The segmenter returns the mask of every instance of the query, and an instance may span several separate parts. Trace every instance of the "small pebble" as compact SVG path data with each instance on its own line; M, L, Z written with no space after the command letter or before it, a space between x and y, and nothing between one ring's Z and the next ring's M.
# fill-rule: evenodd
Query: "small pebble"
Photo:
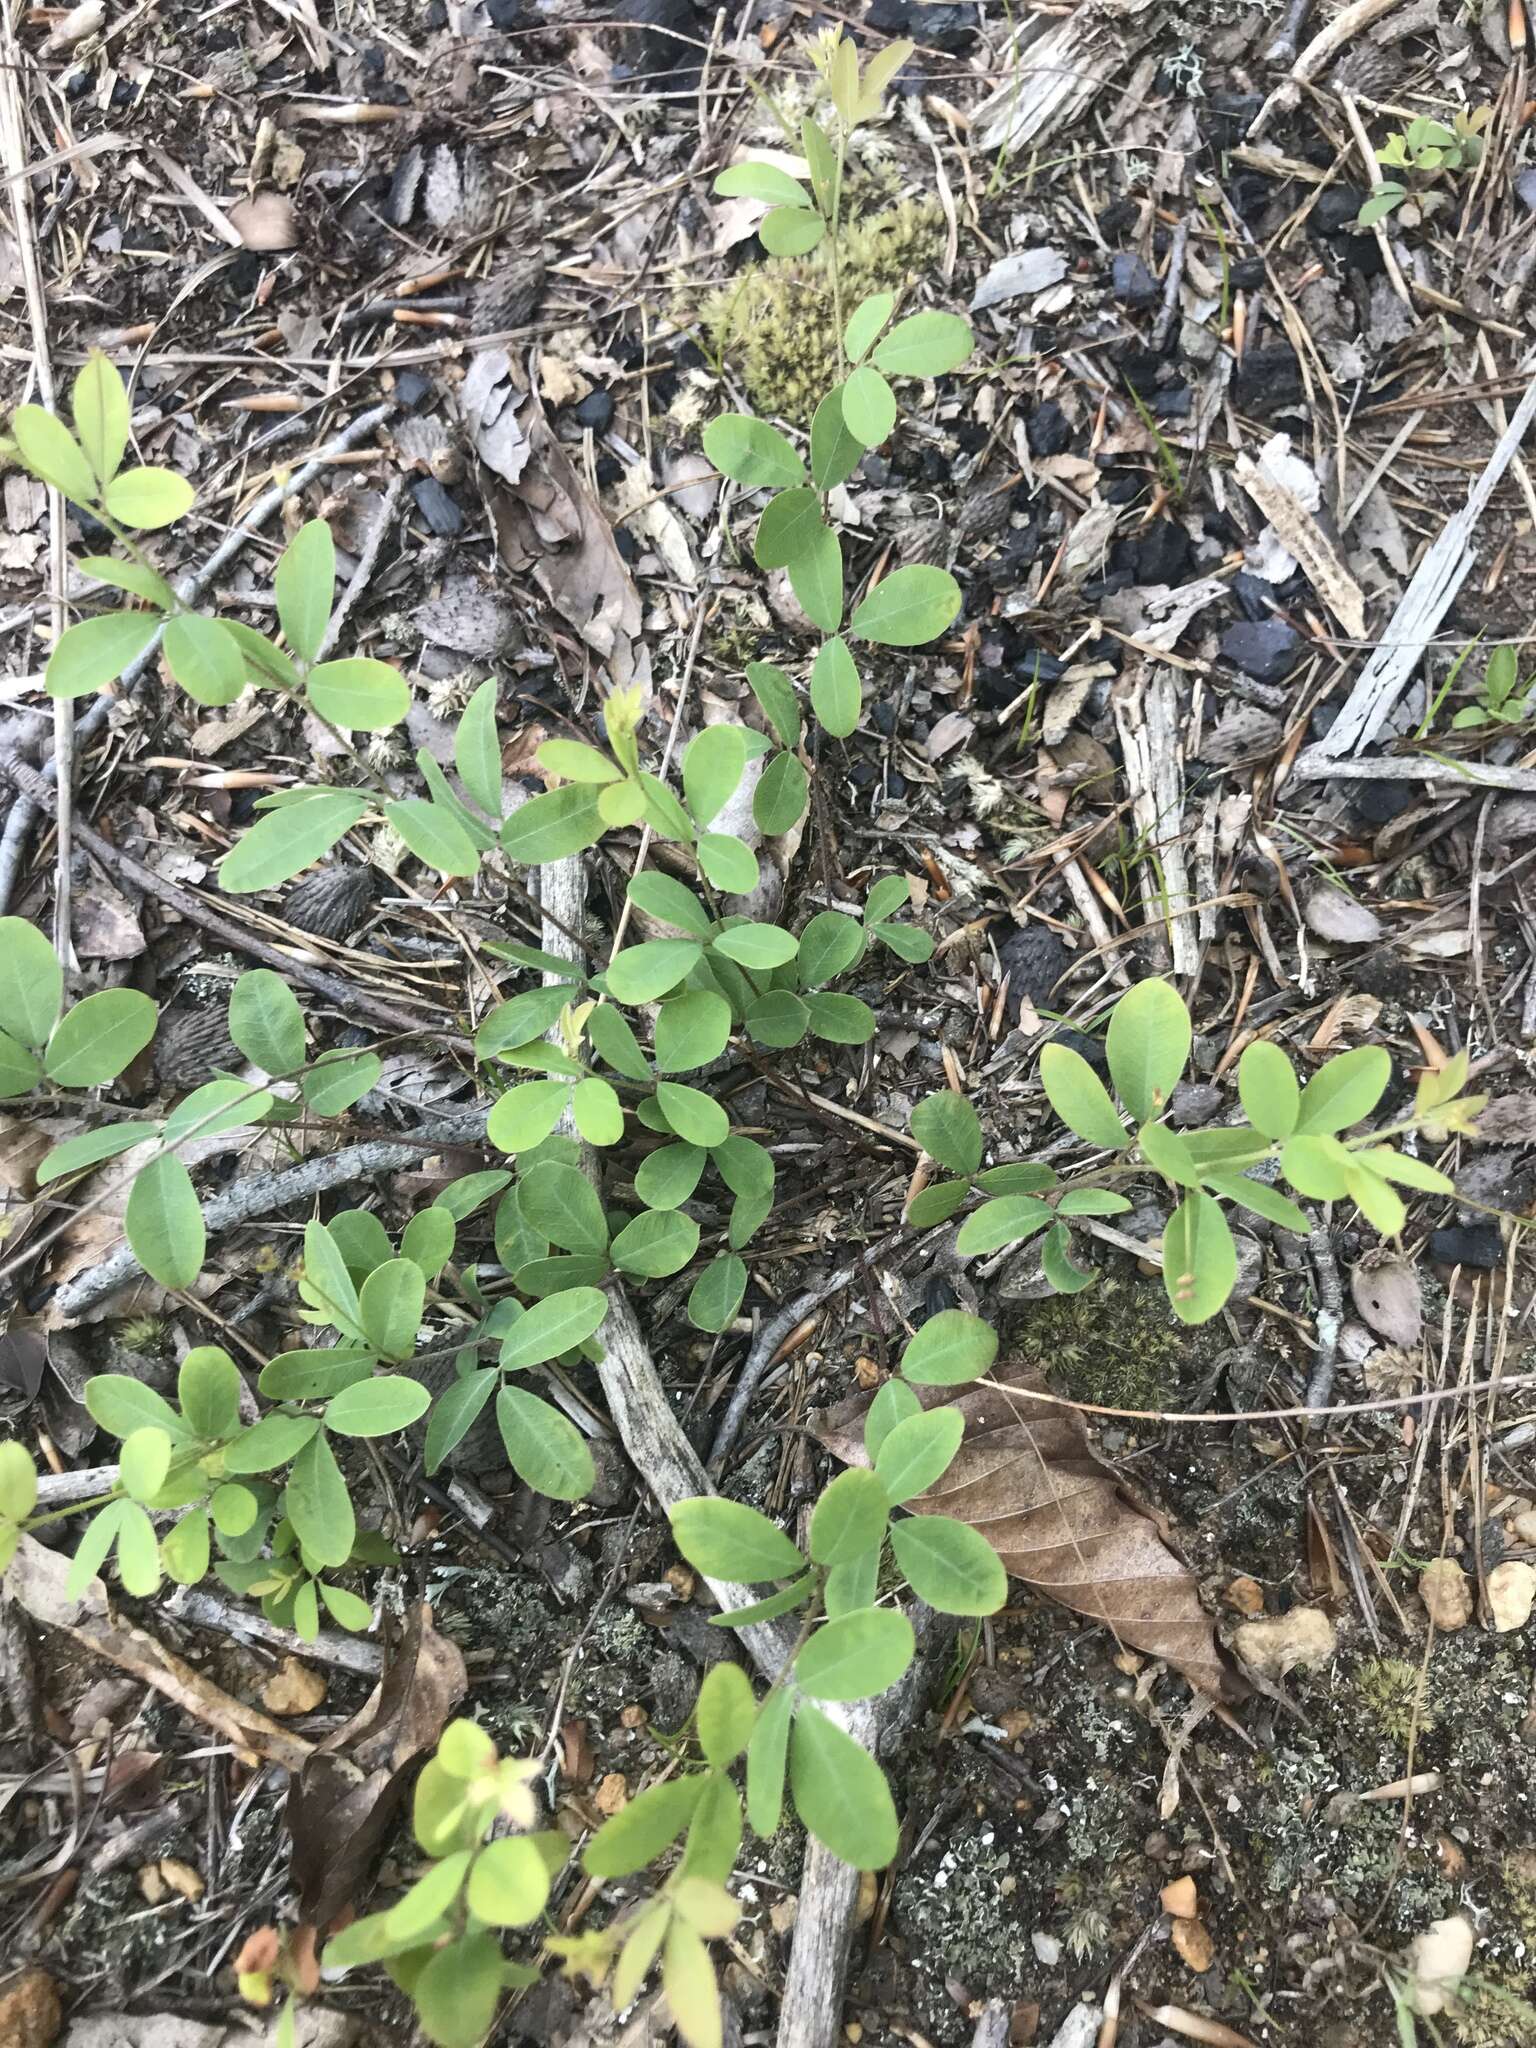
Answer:
M1473 1613L1473 1597L1471 1585L1463 1568L1454 1559L1442 1558L1430 1563L1420 1575L1419 1586L1420 1597L1435 1627L1443 1632L1454 1632L1466 1626Z
M1486 1586L1491 1621L1496 1632L1507 1633L1524 1628L1529 1620L1536 1597L1536 1568L1522 1561L1509 1560L1498 1565L1487 1575Z

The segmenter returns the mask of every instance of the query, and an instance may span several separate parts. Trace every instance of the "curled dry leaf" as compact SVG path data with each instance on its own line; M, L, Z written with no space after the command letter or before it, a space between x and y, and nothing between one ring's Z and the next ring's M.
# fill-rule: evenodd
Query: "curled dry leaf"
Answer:
M1419 1584L1420 1597L1434 1626L1443 1632L1455 1632L1465 1627L1471 1618L1474 1605L1472 1587L1462 1566L1453 1559L1441 1558L1429 1564L1421 1574Z
M988 1384L964 1391L953 1401L967 1424L959 1452L937 1488L905 1504L914 1513L944 1514L968 1523L989 1539L1011 1575L1084 1615L1106 1623L1120 1642L1168 1661L1200 1689L1220 1697L1242 1697L1247 1687L1224 1656L1199 1597L1197 1583L1151 1514L1093 1453L1084 1425L1075 1412L1034 1400L1040 1379L1017 1365L998 1368ZM847 1464L866 1464L861 1422L869 1400L863 1397L835 1412L821 1438ZM943 1389L917 1389L926 1407L940 1404Z
M405 1793L413 1761L435 1745L456 1704L467 1691L467 1671L457 1646L434 1629L427 1606L414 1608L400 1648L362 1709L309 1756L290 1788L286 1814L293 1844L291 1868L305 1922L323 1929L359 1894L369 1865Z
M287 196L274 190L263 190L228 207L228 218L245 248L255 251L275 252L296 248L299 239L294 205Z
M1315 1669L1331 1660L1337 1649L1337 1634L1329 1617L1318 1607L1297 1606L1282 1615L1257 1619L1240 1625L1234 1636L1234 1647L1240 1659L1265 1679L1278 1680L1294 1669Z
M1368 1255L1356 1263L1350 1277L1351 1296L1361 1317L1388 1345L1407 1350L1418 1342L1422 1324L1422 1304L1419 1278L1411 1263L1390 1254Z
M1381 937L1383 929L1380 919L1364 904L1340 889L1325 885L1312 890L1304 902L1303 913L1308 928L1321 938L1336 944L1362 944L1371 942Z

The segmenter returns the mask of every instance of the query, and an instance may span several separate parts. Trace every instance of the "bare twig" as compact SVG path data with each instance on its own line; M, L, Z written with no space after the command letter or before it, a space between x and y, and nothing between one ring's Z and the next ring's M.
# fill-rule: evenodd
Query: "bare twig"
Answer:
M390 481L382 506L370 529L354 570L327 624L316 659L324 659L336 644L343 628L356 604L371 582L383 545L393 528L398 508L406 486L406 476L397 473Z
M287 1168L242 1180L202 1208L203 1225L209 1237L277 1212L330 1189L351 1184L370 1174L392 1172L421 1162L423 1155L421 1143L377 1141L349 1148ZM141 1274L143 1268L127 1244L120 1246L101 1263L73 1277L61 1291L55 1304L64 1320L78 1319ZM432 1145L474 1144L484 1139L485 1113L477 1110L430 1125L423 1134Z
M1307 1407L1315 1411L1325 1409L1331 1397L1343 1306L1342 1287L1326 1216L1312 1225L1307 1244L1317 1283L1318 1303L1315 1318L1317 1341L1316 1357L1306 1391Z
M27 305L39 399L49 413L57 412L56 391L49 345L47 305L38 250L21 89L23 55L15 34L13 12L7 8L0 20L0 130ZM75 729L73 700L61 697L53 703L53 765L59 788L55 858L54 936L56 949L67 968L74 964L71 929L71 831ZM64 501L57 487L47 485L49 528L49 602L52 645L64 631L67 566Z

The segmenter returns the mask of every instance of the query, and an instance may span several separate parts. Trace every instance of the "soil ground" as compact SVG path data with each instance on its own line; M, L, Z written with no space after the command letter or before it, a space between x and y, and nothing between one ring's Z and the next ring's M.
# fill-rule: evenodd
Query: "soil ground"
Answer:
M950 558L967 591L962 624L935 656L877 667L859 734L819 744L813 813L787 879L786 922L896 868L941 947L928 967L860 969L882 1027L873 1051L721 1072L734 1122L773 1146L781 1179L744 1312L759 1320L859 1249L870 1278L832 1298L765 1382L725 1488L792 1518L834 1469L816 1434L825 1414L887 1369L902 1331L958 1297L1003 1320L1006 1350L1080 1403L1168 1414L1294 1407L1314 1367L1320 1304L1343 1289L1336 1400L1364 1402L1534 1371L1520 1224L1533 1202L1531 797L1364 775L1290 776L1299 751L1322 740L1420 557L1482 469L1529 376L1525 281L1535 243L1524 65L1502 26L1408 0L1252 140L1279 18L1243 6L1102 8L1103 82L1067 125L984 147L984 103L1016 86L1006 10L877 0L861 33L917 35L913 88L853 170L871 277L962 310L1007 257L1034 252L1043 282L980 307L977 372L928 389L847 494L865 571L894 535ZM720 530L699 426L735 394L790 420L826 349L791 282L762 289L761 249L710 193L712 172L759 131L746 78L803 103L802 13L649 7L219 11L165 2L53 47L23 31L48 345L61 380L94 342L135 372L136 431L201 491L174 573L196 566L271 479L380 401L393 415L305 493L354 566L388 518L352 627L420 680L411 746L435 747L482 676L503 676L516 771L545 734L593 719L581 558L508 567L497 551L499 482L473 456L458 407L477 356L502 346L608 521L643 600L654 735L665 737L698 608L701 698L746 714L741 662L802 653L793 618ZM1405 1947L1435 1919L1468 1914L1478 1942L1464 2003L1422 2036L1496 2048L1536 2043L1536 1626L1427 1634L1418 1574L1446 1554L1478 1576L1531 1552L1531 1390L1298 1422L1093 1419L1094 1444L1188 1558L1217 1626L1321 1608L1337 1648L1241 1704L1199 1713L1183 1678L1031 1591L955 1646L891 1766L905 1825L901 1859L864 1897L846 2018L860 2043L967 2043L1000 2000L1010 2042L1045 2041L1132 1956L1118 2038L1130 2048L1189 2037L1171 2007L1276 2047L1371 2048L1392 2038ZM938 1248L890 1259L914 1155L883 1139L950 1070L979 1107L993 1158L1033 1157L1054 1135L1034 1073L1045 1033L1099 1013L1117 975L1169 970L1165 859L1182 846L1198 932L1191 1123L1226 1115L1237 1035L1270 1024L1309 1054L1383 1042L1399 1076L1468 1045L1495 1122L1449 1155L1464 1205L1419 1198L1396 1257L1413 1280L1405 1327L1361 1307L1376 1235L1343 1203L1300 1258L1258 1227L1246 1300L1196 1338L1171 1318L1152 1263L1084 1237L1093 1290L1046 1300L1027 1259L960 1273ZM243 1771L190 1717L47 1635L32 1637L0 1745L0 1950L48 1969L71 2011L227 2019L243 1933L292 1909L280 1773ZM423 1594L469 1664L474 1712L506 1747L546 1744L551 1800L573 1832L663 1763L707 1661L727 1652L637 1477L612 1452L591 1501L554 1511L499 1465L494 1451L462 1470L490 1511L487 1550L452 1497L407 1494L418 1537L398 1595ZM76 804L114 844L213 895L212 864L268 777L338 772L297 721L200 710L153 676L88 752ZM256 1301L251 1334L270 1350L292 1326L295 1215L237 1235L198 1314L162 1301L60 1330L48 1302L112 1240L85 1226L25 1273L13 1325L47 1333L48 1372L8 1394L12 1427L93 1463L79 1379L103 1368L167 1377L180 1332ZM1483 675L1482 638L1524 644L1533 610L1536 498L1517 463L1478 524L1474 573L1433 631L1420 679L1375 747L1524 767L1524 732L1450 730ZM243 963L82 855L74 875L86 986L126 981L157 994L187 1043L184 1064L135 1081L146 1104L200 1079L198 1023ZM372 844L373 907L332 957L374 996L415 995L456 1029L471 999L461 935L533 937L520 903L437 905L403 848ZM1357 646L1232 477L1280 433L1323 480L1320 517L1369 607ZM5 477L6 745L38 759L48 523L42 491ZM1367 192L1347 108L1380 140L1412 115L1492 108L1483 171L1422 180L1382 241L1356 225ZM792 1832L743 1853L744 1920L724 1973L742 2039L772 2038L802 1846ZM648 1328L679 1414L705 1449L749 1336L701 1339L671 1284L647 1297ZM1131 777L1124 698L1150 664L1173 676L1180 758L1171 817ZM24 1708L60 1743L92 1735L151 1760L148 1799L81 1807ZM619 2039L599 2000L556 1977L512 2009L500 2040ZM144 1620L235 1693L261 1695L276 1654L145 1613ZM410 1051L389 1064L397 1114L469 1099L467 1069ZM19 285L1 305L0 398L34 396L36 348ZM220 577L219 599L257 619L269 604L274 527ZM405 2038L404 2008L384 1986L335 1993L369 2039ZM295 1726L318 1738L361 1704L366 1682L337 1670ZM47 927L54 844L29 843L12 907ZM1192 1874L1206 1941L1160 1912L1162 1887ZM601 860L592 909L612 929L625 877ZM25 1197L20 1125L6 1122L8 1198ZM356 1043L356 1019L317 1003L320 1040ZM204 1192L270 1161L210 1155ZM41 1887L32 1852L53 1840L71 1883ZM409 786L408 752L380 741L369 766ZM391 1228L429 1173L378 1190ZM197 1873L195 1897L144 1874L166 1858ZM1216 586L1171 634L1168 613L1205 578Z

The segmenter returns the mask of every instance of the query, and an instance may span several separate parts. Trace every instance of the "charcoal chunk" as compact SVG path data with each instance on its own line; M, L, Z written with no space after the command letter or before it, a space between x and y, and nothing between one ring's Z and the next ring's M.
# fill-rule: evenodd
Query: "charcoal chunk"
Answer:
M411 486L412 496L430 532L440 537L451 537L461 533L464 523L463 513L455 500L437 479L428 477L415 480Z
M1036 407L1027 425L1027 441L1031 454L1043 457L1064 453L1069 446L1072 438L1072 428L1061 406L1051 399Z
M1501 1235L1497 1225L1490 1223L1442 1227L1432 1233L1430 1241L1431 1256L1441 1264L1491 1272L1503 1263L1504 1251Z
M287 922L298 929L335 940L346 940L363 924L375 897L375 878L372 868L332 863L321 867L294 885L285 902L283 914Z
M599 434L606 432L611 425L615 410L615 402L612 393L598 386L572 408L571 416L578 425Z
M1147 307L1156 303L1160 295L1157 280L1138 254L1120 251L1113 256L1111 268L1112 289L1115 297L1130 307Z
M1227 629L1219 643L1222 657L1259 683L1278 684L1287 676L1295 663L1301 636L1285 620L1272 617L1255 622L1239 621Z
M1054 991L1072 956L1059 934L1045 925L1032 923L1012 932L999 948L999 960L1009 979L1007 1002L1010 1021L1017 1022L1025 996L1037 1008L1057 1006Z

